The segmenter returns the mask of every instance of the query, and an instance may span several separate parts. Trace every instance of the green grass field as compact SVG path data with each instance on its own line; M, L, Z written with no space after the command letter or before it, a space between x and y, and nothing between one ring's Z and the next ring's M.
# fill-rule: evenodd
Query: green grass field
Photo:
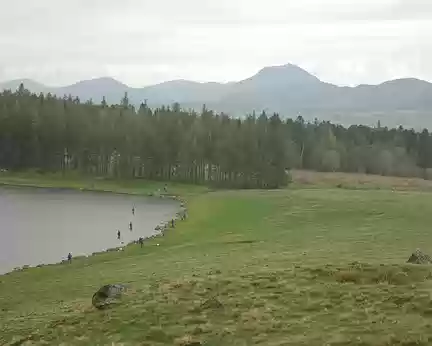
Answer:
M432 282L431 267L404 264L416 247L432 252L432 194L415 191L404 191L331 188L321 185L320 188L296 188L277 191L224 191L205 193L200 188L187 197L190 217L165 236L147 241L142 249L137 246L128 247L124 252L108 253L74 261L71 265L56 265L16 272L0 277L0 344L93 345L235 345L430 345L432 341ZM128 283L131 288L118 304L101 312L91 307L91 295L105 283ZM187 187L179 186L179 191L187 191Z

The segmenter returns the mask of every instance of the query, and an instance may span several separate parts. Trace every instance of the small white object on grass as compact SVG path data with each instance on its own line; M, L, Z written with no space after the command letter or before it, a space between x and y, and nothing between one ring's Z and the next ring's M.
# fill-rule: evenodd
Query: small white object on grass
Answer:
M157 243L157 247L158 246L161 244Z

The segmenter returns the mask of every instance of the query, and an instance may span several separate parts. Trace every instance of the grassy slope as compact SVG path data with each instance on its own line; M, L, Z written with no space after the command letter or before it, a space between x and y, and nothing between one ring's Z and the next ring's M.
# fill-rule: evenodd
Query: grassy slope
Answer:
M143 249L131 247L122 253L110 253L76 261L71 265L52 266L14 273L0 277L0 320L3 325L0 344L13 340L30 343L93 345L119 344L126 345L186 345L196 340L209 345L428 345L432 340L432 305L429 292L432 287L430 267L403 265L409 255L417 246L427 250L432 248L431 221L432 195L419 192L393 192L389 190L348 190L323 187L319 189L301 189L266 192L219 192L197 195L189 200L189 219L181 223L165 237L148 241ZM91 294L103 284L117 282L130 283L131 289L120 304L106 311L95 311L90 304Z

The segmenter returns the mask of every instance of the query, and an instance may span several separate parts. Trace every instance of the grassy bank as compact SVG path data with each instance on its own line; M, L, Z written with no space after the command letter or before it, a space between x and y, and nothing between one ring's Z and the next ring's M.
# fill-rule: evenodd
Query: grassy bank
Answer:
M163 193L164 186L167 185L169 194L183 196L187 196L208 191L208 187L202 186L169 182L152 181L137 179L132 180L108 179L79 175L72 172L65 175L54 173L37 174L33 172L22 172L20 173L0 173L0 186L38 187L49 188L63 188L79 190L83 190L100 191L141 195L153 194L159 190Z
M371 190L330 188L323 185L319 188L301 188L276 191L215 192L203 194L194 191L188 202L189 218L163 237L146 242L143 249L133 246L120 253L109 253L74 261L72 265L56 265L0 276L0 344L105 345L194 345L256 345L429 345L432 341L432 306L430 295L432 285L430 267L403 264L416 247L432 251L431 215L432 195L414 191ZM91 307L91 296L103 283L130 283L131 288L120 304L108 310L98 311Z

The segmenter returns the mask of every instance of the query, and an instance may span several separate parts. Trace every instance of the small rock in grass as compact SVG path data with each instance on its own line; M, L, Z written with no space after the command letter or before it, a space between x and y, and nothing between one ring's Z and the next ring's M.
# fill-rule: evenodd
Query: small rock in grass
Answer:
M424 253L419 249L417 249L410 257L407 262L407 263L418 264L428 264L432 263L432 258L428 255Z

